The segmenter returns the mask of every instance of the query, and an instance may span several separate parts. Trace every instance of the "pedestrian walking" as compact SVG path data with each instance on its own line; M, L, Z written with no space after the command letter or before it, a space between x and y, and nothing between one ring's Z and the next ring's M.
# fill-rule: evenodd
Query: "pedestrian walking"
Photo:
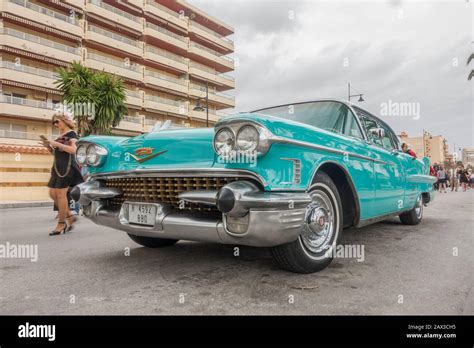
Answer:
M441 194L444 190L444 193L447 193L446 189L447 177L447 173L445 170L443 165L440 165L440 168L437 173L438 177L439 187L439 191Z
M74 123L72 114L68 113L56 113L53 117L52 123L59 131L59 136L54 140L48 140L46 137L42 137L42 145L46 147L54 157L54 162L51 171L51 176L48 184L50 196L53 200L58 209L58 219L56 227L50 234L52 236L61 234L72 229L75 217L71 213L67 195L69 188L84 182L75 159L76 145L78 136L74 129Z

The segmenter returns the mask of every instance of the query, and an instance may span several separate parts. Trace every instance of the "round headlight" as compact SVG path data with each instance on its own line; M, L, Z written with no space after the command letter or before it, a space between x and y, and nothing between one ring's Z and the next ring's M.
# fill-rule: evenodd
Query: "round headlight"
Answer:
M86 154L87 164L92 166L96 165L99 161L100 158L97 152L97 149L95 144L91 144L87 146Z
M76 154L76 161L81 165L85 164L87 155L86 152L87 145L80 145L77 147Z
M227 154L233 150L235 145L235 141L233 132L229 129L227 128L223 128L216 133L214 140L214 146L216 151L219 155L223 155Z
M237 145L238 149L244 152L249 152L254 151L258 147L259 139L259 132L254 126L248 125L242 127L239 131L237 135Z

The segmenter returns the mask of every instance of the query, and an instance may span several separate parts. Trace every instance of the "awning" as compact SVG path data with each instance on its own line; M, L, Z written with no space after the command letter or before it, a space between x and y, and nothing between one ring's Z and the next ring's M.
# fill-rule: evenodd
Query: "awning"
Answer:
M65 3L61 0L48 0L51 2L59 6L78 13L83 14L84 12L83 10L79 8L69 4Z
M62 31L31 21L8 13L2 12L2 17L6 18L37 28L53 33L59 36L65 37L72 40L80 42L82 39L81 37L67 33L67 32Z
M43 61L49 63L66 67L70 67L70 63L65 62L51 58L40 55L26 51L7 46L0 46L0 51L2 51L25 57L31 58L36 60Z
M35 90L40 91L47 93L52 94L62 95L62 93L57 90L28 84L23 83L14 81L1 79L0 84L8 85L22 88Z

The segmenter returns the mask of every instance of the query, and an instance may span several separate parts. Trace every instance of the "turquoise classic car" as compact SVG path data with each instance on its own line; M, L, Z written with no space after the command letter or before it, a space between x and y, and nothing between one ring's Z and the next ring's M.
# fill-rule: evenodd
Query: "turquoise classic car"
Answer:
M275 260L284 269L300 273L319 271L329 265L344 228L365 226L398 215L403 224L416 225L422 220L424 206L432 200L434 178L429 176L429 162L427 158L417 159L401 151L399 139L387 124L364 109L347 102L335 100L321 100L266 108L223 118L213 128L195 129L159 129L132 138L109 136L89 136L79 140L76 156L78 163L87 168L88 180L73 189L72 196L82 204L85 215L95 223L127 232L131 239L145 247L160 247L173 245L179 240L200 241L271 248Z

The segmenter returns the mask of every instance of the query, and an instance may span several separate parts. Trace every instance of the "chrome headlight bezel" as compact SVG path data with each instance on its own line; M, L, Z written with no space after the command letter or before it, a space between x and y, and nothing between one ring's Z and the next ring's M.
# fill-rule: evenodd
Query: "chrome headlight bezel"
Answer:
M76 153L76 161L80 166L86 165L87 151L87 144L80 144L77 146Z
M235 142L235 146L238 151L245 152L253 152L258 148L260 135L258 129L254 126L250 124L241 126L237 133ZM247 134L243 133L247 130ZM248 132L253 133L255 134L249 134ZM248 137L251 136L251 138Z
M231 152L235 150L236 140L235 134L231 128L227 127L223 127L216 131L215 136L214 134L213 144L215 152L220 156L225 156L229 154ZM228 139L231 143L231 147L229 151L225 152L222 151L218 149L217 144L217 137L225 132L227 132L229 136Z
M93 143L85 142L81 142L78 146L76 152L76 160L79 165L87 167L98 167L104 164L108 154L108 151L103 147L97 144ZM83 151L85 148L85 160L81 160L81 157L78 156L79 151Z
M266 154L271 146L272 140L274 136L267 128L255 122L249 121L235 121L231 122L228 122L221 125L218 124L216 127L215 132L213 143L216 154L220 155L216 147L216 138L217 134L223 130L229 130L232 132L234 139L234 144L233 148L231 152L240 152L244 153L249 151L243 151L238 147L237 142L238 135L241 130L245 127L250 126L256 129L258 133L258 143L256 147L251 151L256 151L258 156L262 156Z

